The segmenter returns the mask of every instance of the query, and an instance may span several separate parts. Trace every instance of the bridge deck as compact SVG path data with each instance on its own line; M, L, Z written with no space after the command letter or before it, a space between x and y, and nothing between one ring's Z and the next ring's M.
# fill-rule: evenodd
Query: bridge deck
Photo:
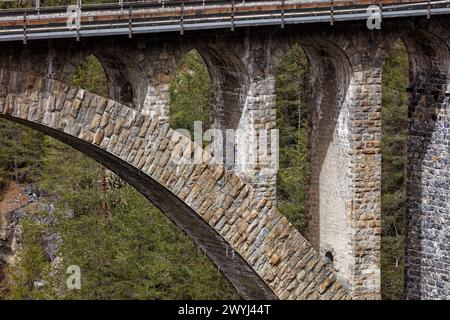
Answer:
M113 35L164 32L183 32L187 30L216 29L256 26L307 23L332 23L341 21L366 20L369 16L368 7L373 4L380 6L383 18L442 15L450 13L450 0L431 1L427 0L380 0L336 1L254 0L209 0L179 1L168 1L126 2L112 4L88 5L82 7L79 27L69 28L67 24L69 14L66 7L47 7L16 10L0 10L0 41L24 41L36 39L65 38Z

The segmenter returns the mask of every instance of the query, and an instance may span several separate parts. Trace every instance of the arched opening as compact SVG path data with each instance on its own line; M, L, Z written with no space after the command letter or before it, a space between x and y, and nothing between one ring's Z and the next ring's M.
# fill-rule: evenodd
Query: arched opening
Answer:
M277 198L279 210L296 226L323 257L327 251L333 252L333 265L342 284L346 287L351 286L352 275L353 253L348 244L352 241L351 213L347 204L351 201L351 158L349 154L349 102L351 98L349 87L351 83L351 66L346 54L332 42L309 38L299 40L301 47L297 45L286 54L286 58L298 62L291 64L282 61L280 70L286 69L288 77L283 82L279 72L277 82L277 104L284 104L286 109L279 109L277 113L277 125L280 131L280 167L277 184ZM289 123L287 129L279 126L284 126Z
M101 89L102 95L127 106L132 109L146 112L145 107L149 102L144 100L146 100L149 82L145 73L136 61L122 52L118 52L114 50L98 50L89 48L84 50L75 51L66 61L58 78L65 82L79 85L77 78L84 74L91 73L92 78L83 83L87 90L97 90ZM100 81L102 88L95 81Z
M109 97L107 76L103 67L99 60L93 55L91 55L86 58L84 63L78 66L73 73L70 80L71 84L75 86L80 87L92 93L105 97Z
M239 143L239 129L246 126L246 120L243 119L243 112L246 101L249 84L249 80L247 68L243 64L240 57L234 52L225 47L213 45L207 45L198 48L200 54L204 60L207 67L212 91L211 94L211 109L209 119L209 131L205 136L206 144L210 143L208 149L217 161L224 163L229 170L234 170L239 168L240 155L237 146Z
M241 60L236 54L225 47L219 46L207 46L198 49L208 67L209 74L211 79L212 94L211 96L212 102L211 119L211 126L224 132L226 129L237 129L241 123L242 114L246 100L249 83L248 71Z
M381 293L383 299L401 299L403 295L404 281L405 227L407 174L408 132L408 94L407 89L409 81L409 60L408 53L403 41L398 39L391 47L385 59L382 71L382 110L381 114L382 128L381 153L382 159L381 184Z
M210 127L211 105L211 98L212 94L211 81L209 76L208 69L203 59L197 50L193 49L184 55L180 61L172 78L170 88L170 113L169 122L172 129L185 129L189 131L192 140L194 137L194 122L201 121L203 131Z
M277 205L282 213L301 233L305 235L306 223L306 202L308 190L308 123L311 112L311 105L309 101L309 75L310 69L308 60L304 51L299 44L294 44L286 53L278 68L276 83L277 128L279 132L279 168L277 176Z

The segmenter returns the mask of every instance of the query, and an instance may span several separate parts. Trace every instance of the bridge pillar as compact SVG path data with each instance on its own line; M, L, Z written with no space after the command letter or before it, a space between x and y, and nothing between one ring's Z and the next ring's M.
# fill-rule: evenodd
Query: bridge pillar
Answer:
M160 125L168 124L170 111L170 85L172 77L171 77L176 68L176 63L177 57L182 56L178 48L154 43L154 45L150 44L143 44L142 53L137 53L138 57L137 58L141 57L139 63L145 74L147 79L147 86L142 111L152 117L158 117Z
M450 88L449 74L450 56L448 49L444 43L449 43L449 36L445 41L430 35L424 36L416 32L414 37L406 38L405 42L410 54L411 67L410 78L410 89L408 155L408 171L406 229L405 274L405 299L450 299L450 243L449 239L450 231L450 108L449 104ZM441 36L446 33L441 31L434 34Z
M308 174L310 183L307 204L307 238L327 261L332 265L339 279L355 298L378 298L380 289L380 261L379 257L380 235L380 209L381 159L379 143L381 130L380 116L381 94L380 67L375 65L371 59L375 54L368 51L365 40L357 38L361 46L359 52L351 52L358 49L322 39L304 39L301 43L310 61L311 85L311 103L313 109L309 123L309 161Z
M246 41L245 49L241 53L243 61L247 67L248 77L248 87L247 94L238 126L239 133L243 135L242 139L237 141L238 146L245 141L251 148L246 151L241 149L237 152L236 166L235 171L243 180L252 185L257 198L266 198L274 204L272 210L276 209L276 179L278 167L278 133L276 129L276 105L275 86L277 65L284 55L280 45L271 36L251 35Z
M369 63L363 65L362 69L355 68L350 87L352 97L349 109L349 138L350 146L349 155L351 159L350 165L351 175L351 199L348 203L349 222L351 229L351 240L347 247L352 251L352 263L350 267L351 275L351 292L356 298L379 299L381 287L380 255L381 233L381 151L380 147L381 135L381 66ZM360 58L373 61L374 53Z

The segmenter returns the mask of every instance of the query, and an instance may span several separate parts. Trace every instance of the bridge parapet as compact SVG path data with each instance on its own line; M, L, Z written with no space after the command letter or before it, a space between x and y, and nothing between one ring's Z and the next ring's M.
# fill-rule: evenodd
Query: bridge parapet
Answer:
M379 1L365 0L349 1L345 0L327 1L314 0L310 1L292 0L256 0L236 1L232 0L182 1L173 1L163 1L125 2L108 4L84 5L78 9L68 11L66 7L47 7L18 10L0 10L0 41L27 41L35 39L74 38L113 35L127 35L131 37L138 34L147 33L178 32L182 34L186 31L193 30L228 29L233 30L244 27L277 26L283 27L290 24L318 24L351 21L366 21L373 12L368 10L368 6L379 6L382 12L383 19L403 17L441 15L450 13L449 0L383 0Z

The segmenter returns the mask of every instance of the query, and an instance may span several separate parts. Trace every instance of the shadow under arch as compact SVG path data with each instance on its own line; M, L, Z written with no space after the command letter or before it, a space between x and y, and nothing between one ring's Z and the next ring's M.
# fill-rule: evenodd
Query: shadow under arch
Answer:
M125 105L133 109L142 110L147 93L148 87L148 79L144 71L141 67L134 59L123 52L119 52L112 49L97 49L88 49L76 50L74 55L66 62L62 69L61 76L62 81L69 83L72 76L78 67L86 63L88 58L92 56L98 60L102 66L106 76L108 92L108 97Z
M249 77L247 69L241 60L237 55L226 48L215 45L200 46L196 49L206 63L212 84L212 98L211 121L212 127L222 130L238 128L245 102L249 85Z
M306 101L311 107L308 122L308 159L306 211L306 237L323 258L327 252L333 251L333 264L343 285L347 286L350 270L344 269L351 261L350 249L346 247L351 237L347 204L351 198L350 190L351 184L351 172L347 172L351 166L351 160L348 155L349 139L347 129L349 118L348 96L352 78L352 67L346 54L339 46L330 40L317 38L300 36L291 40L291 45L296 44L303 48L309 64L309 96Z
M221 46L210 44L183 47L178 57L176 65L179 66L182 60L190 53L194 51L199 54L200 58L206 67L209 78L210 86L210 105L208 118L205 122L208 124L202 128L209 131L205 133L205 140L212 143L207 148L215 158L225 164L228 169L232 170L236 164L235 154L230 155L230 150L235 152L236 138L227 140L227 130L234 130L238 129L242 121L242 116L247 97L250 80L247 69L238 55L228 49Z

